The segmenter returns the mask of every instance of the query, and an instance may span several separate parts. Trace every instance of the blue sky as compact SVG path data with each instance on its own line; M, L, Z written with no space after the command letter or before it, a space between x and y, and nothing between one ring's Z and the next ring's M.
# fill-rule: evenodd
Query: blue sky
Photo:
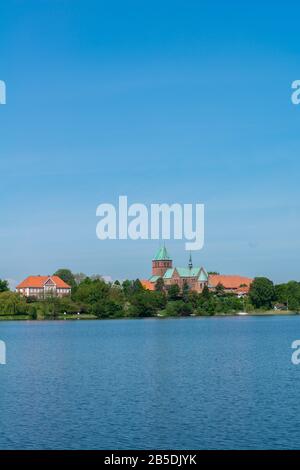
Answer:
M291 82L300 78L299 55L299 2L274 3L225 1L114 1L12 0L0 4L0 78L7 84L7 106L0 106L0 170L1 174L0 237L0 278L20 279L29 274L48 274L60 267L68 267L77 272L106 274L121 279L149 275L151 259L158 246L157 241L98 241L95 234L97 205L103 202L116 202L120 194L127 194L130 202L204 203L206 212L205 247L194 255L194 263L225 273L269 276L277 282L300 278L299 221L300 190L299 179L300 162L299 155L300 107L291 104ZM177 265L186 265L188 257L183 242L171 241L167 246Z

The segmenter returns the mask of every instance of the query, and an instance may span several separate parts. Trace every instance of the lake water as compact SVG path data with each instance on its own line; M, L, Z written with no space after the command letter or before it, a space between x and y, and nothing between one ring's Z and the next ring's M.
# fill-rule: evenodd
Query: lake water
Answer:
M300 316L286 317L275 317L162 319L100 321L30 322L0 322L0 339L7 342L7 365L0 367L0 449L147 449L300 448L300 367L291 364L291 342L300 337Z

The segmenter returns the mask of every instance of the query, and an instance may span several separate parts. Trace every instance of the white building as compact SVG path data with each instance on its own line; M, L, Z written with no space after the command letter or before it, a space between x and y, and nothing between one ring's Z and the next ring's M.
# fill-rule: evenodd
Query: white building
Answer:
M48 296L56 296L60 297L67 296L71 294L71 287L59 277L54 275L52 276L29 276L16 287L16 291L22 295L26 297L33 297L44 298Z

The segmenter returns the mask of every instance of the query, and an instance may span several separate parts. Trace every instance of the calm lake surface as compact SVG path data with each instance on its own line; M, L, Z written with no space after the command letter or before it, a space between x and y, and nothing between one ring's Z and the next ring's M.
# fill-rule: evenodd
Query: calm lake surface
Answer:
M300 316L282 317L276 317L160 319L138 320L42 322L0 322L0 339L7 342L7 366L0 366L0 449L145 449L300 448L300 367L291 364L291 341L300 338Z

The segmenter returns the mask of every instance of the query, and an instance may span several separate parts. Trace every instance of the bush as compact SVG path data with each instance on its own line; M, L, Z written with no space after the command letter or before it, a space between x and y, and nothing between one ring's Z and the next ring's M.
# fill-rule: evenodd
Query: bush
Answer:
M167 316L188 316L192 314L193 312L193 306L189 303L188 303L181 300L177 301L172 301L168 302L168 303L165 310Z

